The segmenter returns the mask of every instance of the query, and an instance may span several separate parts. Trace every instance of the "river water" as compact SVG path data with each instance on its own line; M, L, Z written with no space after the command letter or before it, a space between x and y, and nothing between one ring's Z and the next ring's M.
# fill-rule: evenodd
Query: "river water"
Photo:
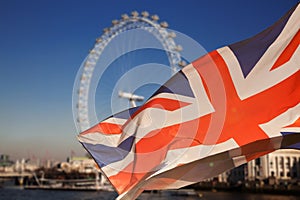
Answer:
M43 190L26 190L15 187L10 188L0 188L0 200L110 200L116 198L117 194L113 192L99 191L65 191ZM244 193L215 192L210 192L204 191L200 193L200 197L196 196L177 196L169 195L166 193L158 193L156 194L144 193L140 195L139 200L196 200L300 200L300 194L291 196L285 195L256 194Z

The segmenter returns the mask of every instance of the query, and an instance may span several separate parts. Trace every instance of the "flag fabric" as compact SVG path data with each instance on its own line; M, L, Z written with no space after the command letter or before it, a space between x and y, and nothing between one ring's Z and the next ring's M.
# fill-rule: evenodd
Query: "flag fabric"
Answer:
M118 199L135 199L143 190L164 189L173 189L183 187L217 175L223 172L278 149L287 148L300 148L300 47L300 4L298 4L276 23L264 31L251 38L216 50L198 59L182 69L160 88L144 105L121 112L110 117L91 128L79 134L78 139L95 160L103 172L119 194Z

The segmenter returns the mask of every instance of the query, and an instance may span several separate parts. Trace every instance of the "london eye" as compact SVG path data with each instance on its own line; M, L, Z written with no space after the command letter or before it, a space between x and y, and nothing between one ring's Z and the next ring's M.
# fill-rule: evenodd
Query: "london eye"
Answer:
M119 36L125 33L130 35L134 35L135 38L141 36L131 31L141 31L151 35L161 45L160 49L167 55L168 65L170 69L169 77L181 68L186 63L181 58L180 51L182 51L182 47L176 44L174 39L177 35L173 32L168 30L168 23L164 21L159 23L159 17L155 15L150 16L148 12L145 11L140 14L136 11L132 11L131 15L123 14L119 20L112 20L112 26L103 30L103 34L97 38L95 43L88 55L80 67L76 77L73 92L73 115L78 132L84 131L96 122L97 116L95 106L95 95L98 85L100 77L107 71L107 67L116 60L116 58L129 52L139 49L157 48L156 46L152 47L153 41L143 45L144 37L139 39L140 42L136 42L129 48L123 49L119 46L122 41L127 40ZM126 98L130 101L130 106L136 106L135 101L144 101L143 97L132 93L135 91L123 91L118 87L117 92L119 97ZM111 47L112 44L116 50L108 56L103 56L104 52Z

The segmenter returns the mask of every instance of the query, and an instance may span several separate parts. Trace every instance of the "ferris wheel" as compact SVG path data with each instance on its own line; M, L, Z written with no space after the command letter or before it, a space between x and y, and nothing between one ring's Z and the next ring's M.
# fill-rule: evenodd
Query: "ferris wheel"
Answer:
M112 20L112 26L103 30L103 34L98 38L96 40L95 44L82 64L76 78L73 90L73 116L78 132L88 129L91 125L90 119L93 111L94 110L89 108L94 104L91 94L91 85L94 71L96 67L104 67L103 65L99 66L96 64L101 60L101 56L106 47L120 34L130 30L139 29L147 32L154 36L158 42L159 41L167 55L168 61L173 74L186 64L181 58L180 51L182 51L182 47L176 44L174 40L176 34L168 30L168 22L163 22L159 23L159 17L155 15L150 16L148 12L145 11L140 14L136 11L132 11L131 15L123 14L120 20ZM131 105L135 107L135 100L143 100L143 97L130 93L119 91L119 96L125 98L131 101Z

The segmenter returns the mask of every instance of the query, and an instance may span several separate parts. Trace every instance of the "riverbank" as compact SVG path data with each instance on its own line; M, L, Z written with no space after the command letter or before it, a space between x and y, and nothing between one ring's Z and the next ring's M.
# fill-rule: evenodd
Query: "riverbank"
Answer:
M226 184L215 184L213 185L205 183L200 183L192 187L196 190L196 191L202 192L200 191L224 192L234 192L245 193L270 194L291 195L299 195L300 193L300 185L298 184L278 185L269 185L249 184L230 185Z
M40 200L38 199L51 200L53 199L58 200L87 200L85 199L94 200L109 200L114 199L118 196L116 192L100 191L76 191L78 192L71 191L49 190L26 190L14 188L0 188L0 194L1 200ZM179 196L162 193L142 193L138 198L138 200L176 200L231 200L235 199L242 200L256 199L263 200L299 200L299 195L285 195L263 194L257 194L238 192L224 192L200 191L200 196L187 196L181 195Z

